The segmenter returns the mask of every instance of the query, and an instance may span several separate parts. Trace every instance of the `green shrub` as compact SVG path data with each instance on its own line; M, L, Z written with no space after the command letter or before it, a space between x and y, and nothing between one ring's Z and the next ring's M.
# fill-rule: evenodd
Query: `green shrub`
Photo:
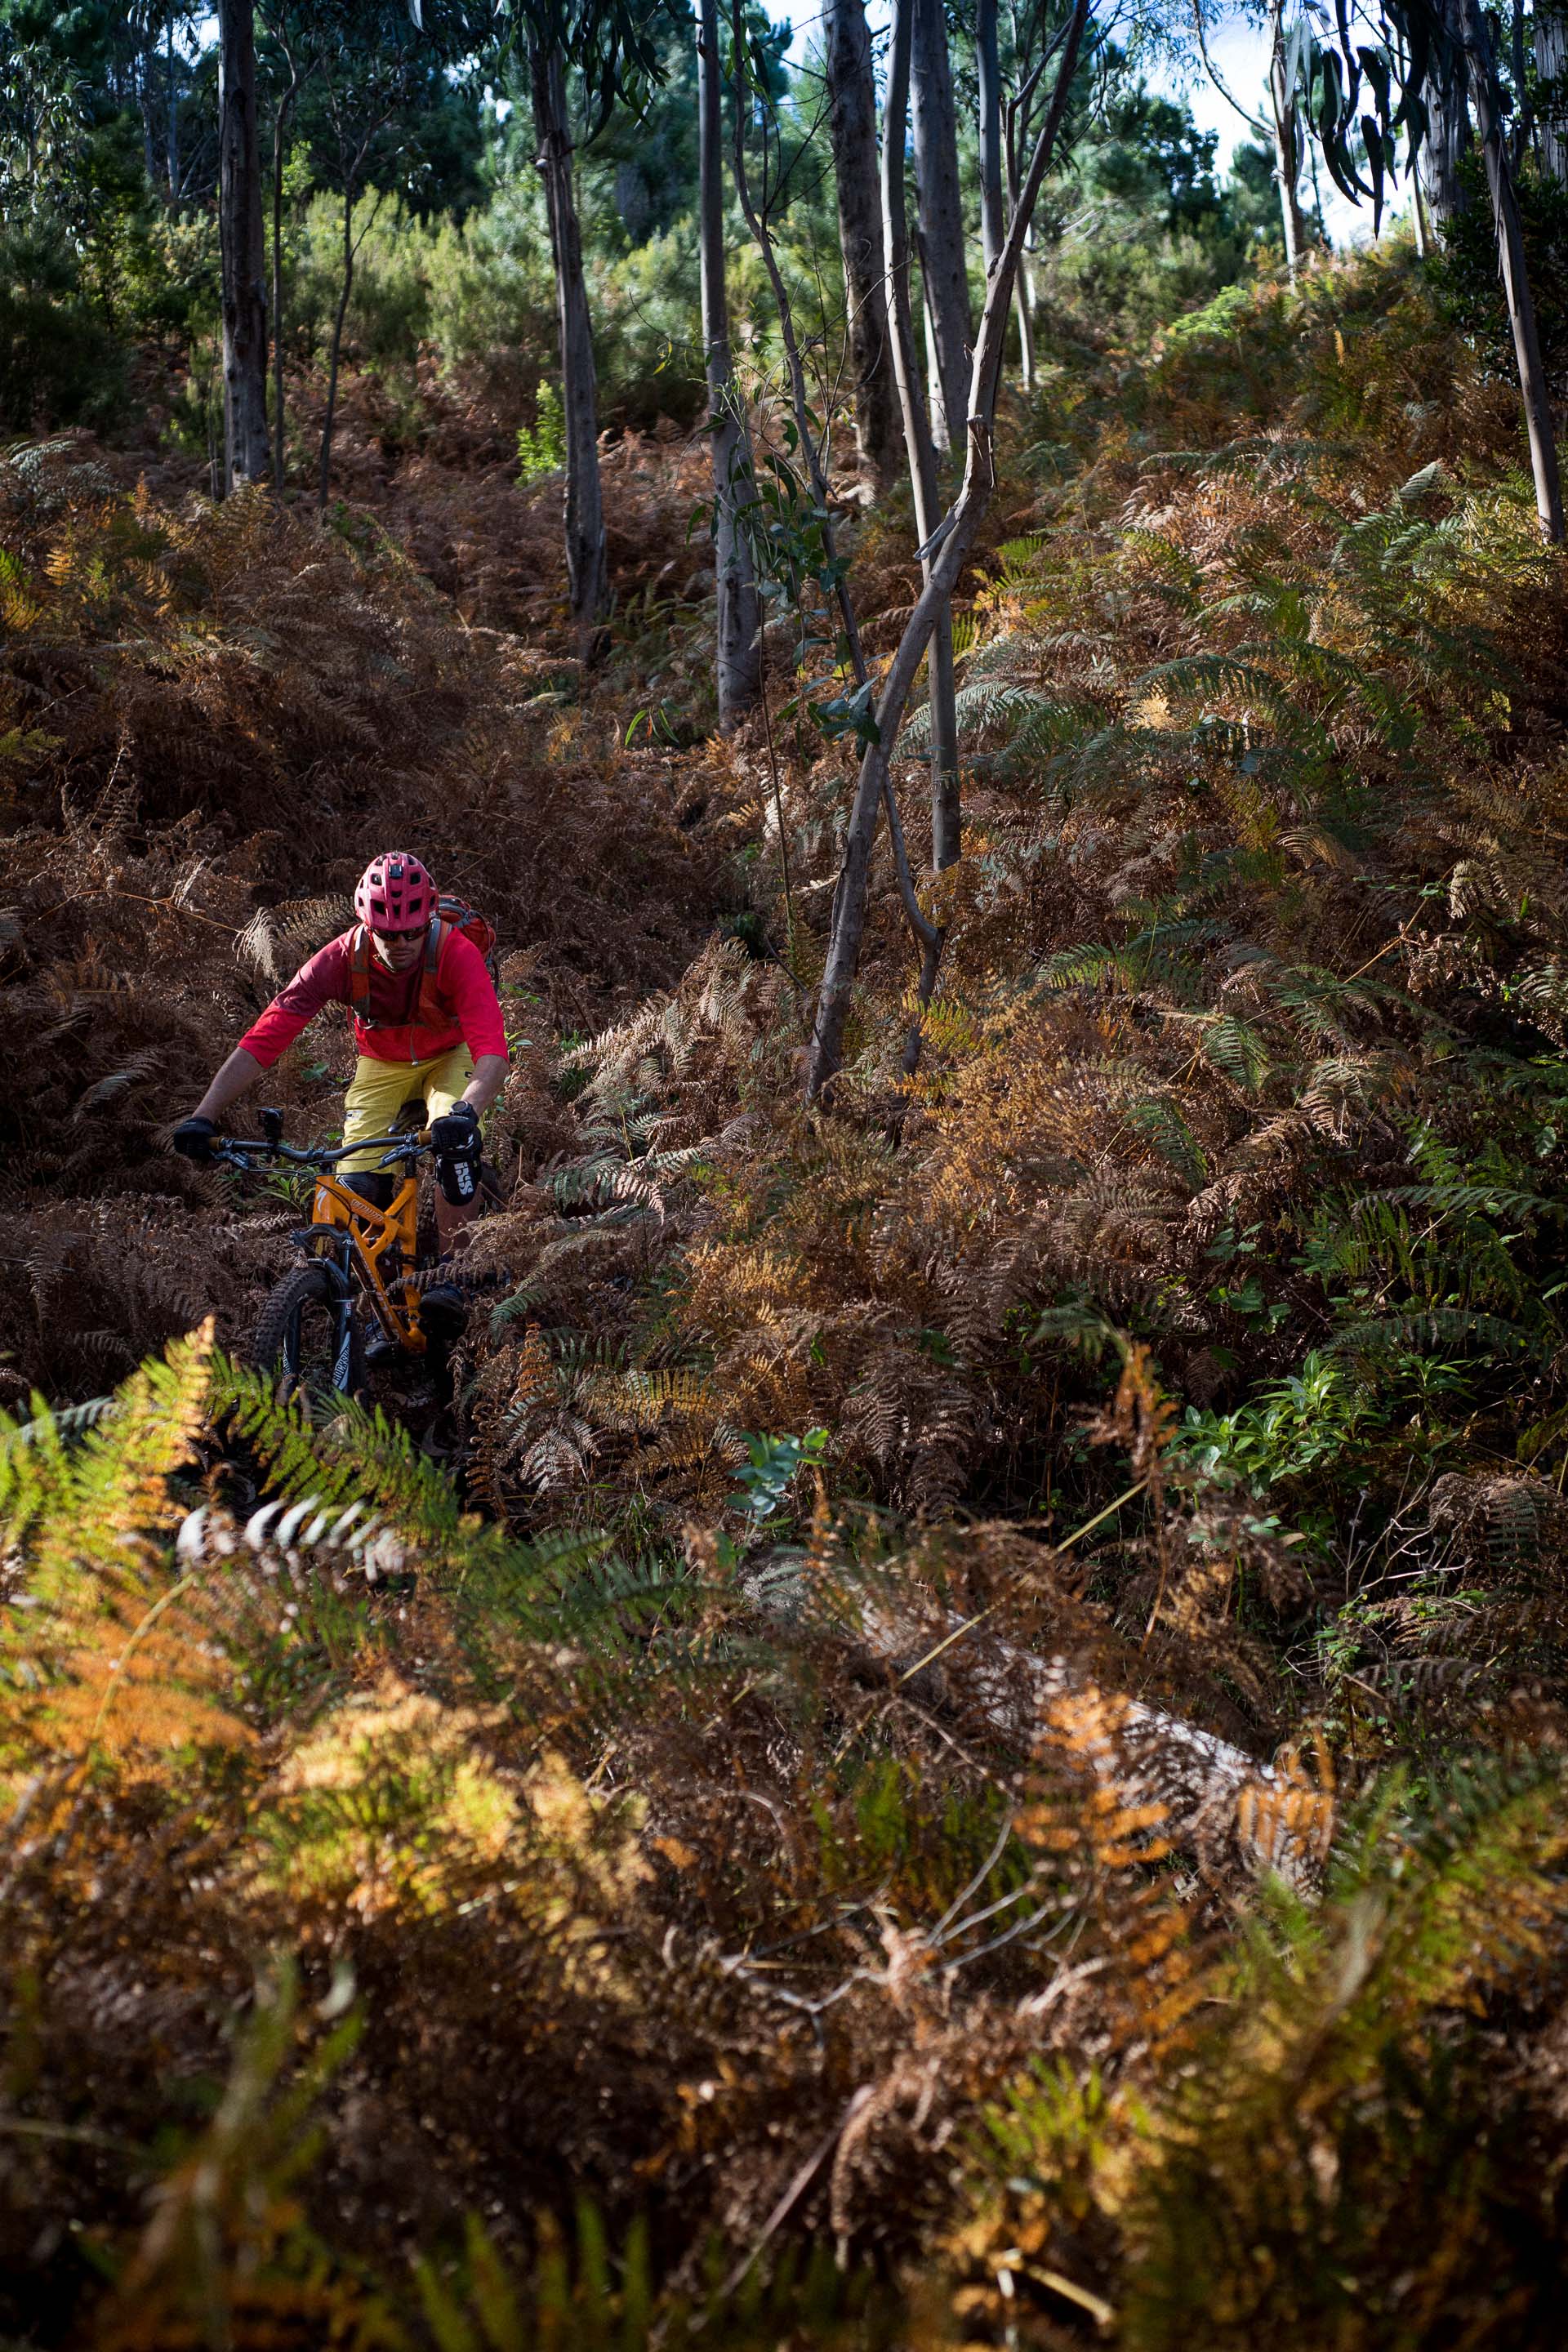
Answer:
M548 226L540 193L531 175L500 187L489 205L461 226L443 223L431 239L432 334L448 362L481 362L493 352L525 346L542 354L552 352L555 343L554 299Z
M1491 372L1512 381L1517 364L1498 271L1497 243L1482 164L1475 152L1460 166L1468 202L1447 226L1443 248L1428 267L1442 315L1471 342ZM1568 395L1568 186L1529 167L1519 175L1518 193L1526 260L1544 365L1556 399Z
M363 363L374 367L413 360L430 328L430 282L427 256L432 233L405 212L398 199L368 189L355 202L352 231L357 246L353 292L345 323L345 344ZM316 356L326 352L342 286L343 260L342 200L337 194L319 193L310 198L301 222L286 297L288 327L294 346Z
M12 433L99 422L110 414L124 391L124 354L106 318L83 284L81 264L64 236L44 222L16 223L0 234L0 427Z
M565 436L562 396L558 388L548 381L541 383L537 398L535 422L531 426L520 426L517 431L518 482L521 488L560 469L565 462Z
M1163 341L1167 351L1188 349L1198 343L1236 334L1249 320L1256 307L1253 287L1237 283L1224 287L1206 302L1165 325Z

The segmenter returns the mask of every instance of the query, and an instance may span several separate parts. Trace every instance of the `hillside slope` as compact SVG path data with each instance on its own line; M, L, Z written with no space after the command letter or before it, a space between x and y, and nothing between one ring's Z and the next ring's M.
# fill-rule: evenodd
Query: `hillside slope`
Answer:
M837 858L849 760L784 686L791 616L771 628L772 710L727 745L700 740L701 603L629 597L603 671L584 679L555 641L467 625L366 504L338 537L244 499L219 509L126 493L81 444L11 454L4 472L6 1171L1 1773L0 2334L28 2346L717 2346L1538 2347L1562 2307L1568 1359L1560 1269L1568 1185L1568 571L1537 541L1509 401L1445 328L1406 257L1384 252L1222 299L1142 355L1052 373L1012 436L993 530L959 620L966 853L934 900L951 940L909 1080L915 963L889 866L879 864L848 1066L823 1106L802 1108L799 1060ZM494 1130L512 1196L469 1254L481 1276L460 1363L462 1486L369 1408L313 1423L228 1361L293 1216L170 1159L163 1137L276 977L332 929L366 848L396 833L500 920L516 1064ZM855 577L879 645L915 586L910 534L879 518L854 527ZM296 1133L331 1127L347 1039L302 1040L279 1077ZM919 863L919 733L899 778Z

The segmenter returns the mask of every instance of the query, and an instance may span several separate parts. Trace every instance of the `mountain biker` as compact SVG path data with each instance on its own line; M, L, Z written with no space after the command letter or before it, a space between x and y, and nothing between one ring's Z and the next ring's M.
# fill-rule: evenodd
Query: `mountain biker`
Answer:
M198 1163L211 1159L221 1114L246 1093L329 1002L351 1005L358 1059L344 1098L344 1145L388 1132L405 1099L423 1095L437 1157L436 1219L442 1256L479 1208L480 1116L501 1089L509 1066L502 1015L484 955L459 926L439 921L436 886L422 861L405 850L373 858L354 890L358 922L311 957L259 1016L220 1067L194 1112L174 1129L174 1148ZM339 1166L345 1183L378 1206L388 1206L396 1181L374 1151L351 1156Z

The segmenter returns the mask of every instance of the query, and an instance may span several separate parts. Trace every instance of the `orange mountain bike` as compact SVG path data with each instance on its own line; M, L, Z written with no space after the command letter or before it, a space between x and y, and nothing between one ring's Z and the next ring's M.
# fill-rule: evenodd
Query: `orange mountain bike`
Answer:
M258 1367L275 1371L283 1391L353 1395L363 1384L367 1315L389 1344L411 1359L444 1356L461 1309L455 1298L438 1307L419 1281L418 1220L420 1163L435 1154L427 1128L406 1126L348 1147L298 1148L282 1141L282 1112L261 1109L262 1139L226 1139L214 1145L213 1158L248 1173L282 1167L315 1172L311 1223L292 1236L305 1257L273 1287L258 1324L247 1355ZM380 1151L374 1171L402 1175L387 1205L382 1208L343 1182L334 1172L344 1158Z

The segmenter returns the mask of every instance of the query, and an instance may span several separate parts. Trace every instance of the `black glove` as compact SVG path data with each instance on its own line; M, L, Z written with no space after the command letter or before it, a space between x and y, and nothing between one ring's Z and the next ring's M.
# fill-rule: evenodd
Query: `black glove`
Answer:
M481 1140L479 1116L467 1101L458 1101L450 1112L431 1122L430 1133L436 1154L436 1173L442 1193L450 1205L464 1206L473 1200L478 1190L481 1154Z
M478 1150L480 1138L479 1119L472 1106L465 1100L458 1100L450 1111L430 1122L431 1141L439 1154L460 1154Z
M214 1157L214 1142L218 1131L215 1121L195 1115L184 1120L174 1130L172 1139L174 1150L197 1163L206 1163Z

